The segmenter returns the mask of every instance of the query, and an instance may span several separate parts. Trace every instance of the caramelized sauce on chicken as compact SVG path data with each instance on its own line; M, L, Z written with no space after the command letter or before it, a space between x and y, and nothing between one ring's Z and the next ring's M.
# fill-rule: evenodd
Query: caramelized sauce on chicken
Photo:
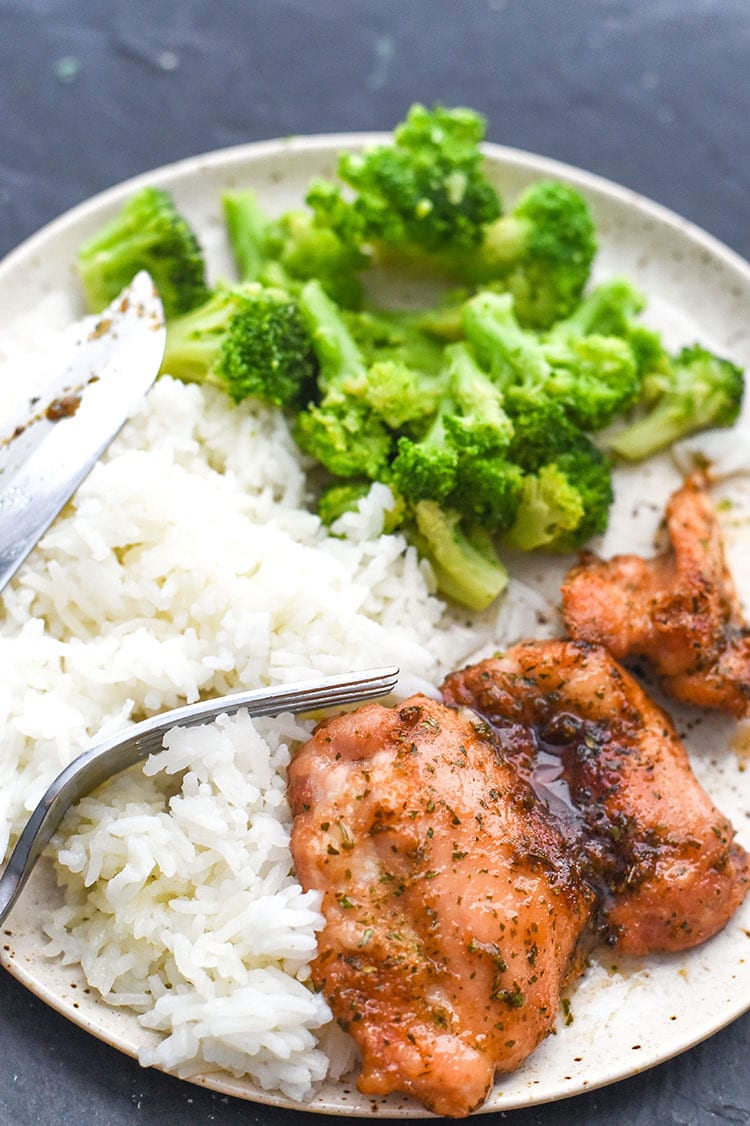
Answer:
M695 474L670 498L665 519L671 546L665 553L647 561L636 555L619 555L605 562L588 552L568 574L562 588L565 625L572 638L604 644L616 658L645 657L660 676L665 690L681 701L703 707L721 709L740 717L750 714L750 630L744 621L731 575L726 566L719 527L702 474Z
M506 757L556 813L574 851L582 857L584 878L601 893L600 929L604 938L626 953L676 952L702 943L723 927L748 890L748 856L734 841L733 829L699 784L672 722L604 648L576 642L552 641L519 644L503 655L448 676L443 689L446 702L473 707L490 721ZM557 786L557 807L546 797L551 775ZM567 801L560 807L559 788L563 786Z
M558 825L519 773L499 755L491 729L471 715L418 695L394 710L373 704L322 724L289 766L289 795L295 818L291 844L301 885L322 890L325 921L311 975L338 1019L354 1035L363 1055L360 1091L380 1095L396 1090L411 1093L436 1113L463 1117L486 1098L496 1070L513 1070L548 1033L555 1020L562 985L579 967L578 951L595 900Z

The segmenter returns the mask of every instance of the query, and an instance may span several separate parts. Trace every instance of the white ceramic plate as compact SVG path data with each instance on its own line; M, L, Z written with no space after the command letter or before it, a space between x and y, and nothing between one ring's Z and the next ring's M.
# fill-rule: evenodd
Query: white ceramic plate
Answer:
M572 1023L562 1025L515 1074L501 1077L483 1111L503 1110L559 1099L630 1076L676 1054L715 1032L750 1007L750 900L718 937L695 951L676 956L623 960L603 953L571 992ZM77 247L138 187L148 182L168 188L201 235L214 278L230 271L219 202L222 190L247 185L257 190L270 210L280 211L299 203L312 176L332 174L337 152L381 138L356 135L316 137L244 146L185 161L118 186L66 214L17 249L0 264L0 365L6 340L13 355L23 341L33 356L50 334L37 332L42 311L49 331L60 330L84 312L73 264ZM693 225L623 188L546 159L495 146L486 147L490 170L507 201L535 177L556 176L573 182L584 192L594 209L601 245L595 271L601 276L624 272L649 295L648 319L663 329L671 346L698 339L750 367L750 266ZM0 960L23 984L78 1025L132 1056L154 1035L141 1029L134 1015L103 1005L77 973L43 957L39 915L59 900L50 866L42 862L13 913L1 943ZM693 754L695 769L706 788L749 843L750 799L735 727L729 720L677 716ZM615 517L602 550L639 550L648 554L665 499L679 478L664 460L618 477ZM307 1105L309 1109L336 1114L409 1118L427 1116L412 1101L395 1097L376 1103L359 1095L352 1079L323 1085ZM730 484L736 506L725 530L731 558L748 609L750 586L747 562L750 539L750 487L739 478ZM227 1094L280 1106L298 1106L222 1072L192 1080ZM535 561L524 568L524 579L554 594L560 571Z

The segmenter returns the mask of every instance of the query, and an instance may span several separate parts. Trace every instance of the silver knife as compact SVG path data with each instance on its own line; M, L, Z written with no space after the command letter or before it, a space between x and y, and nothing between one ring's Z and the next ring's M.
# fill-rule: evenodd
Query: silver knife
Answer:
M124 424L131 411L155 380L163 358L165 331L163 308L152 279L145 271L139 273L107 309L84 323L84 335L69 362L32 398L21 416L0 424L0 592L6 585Z

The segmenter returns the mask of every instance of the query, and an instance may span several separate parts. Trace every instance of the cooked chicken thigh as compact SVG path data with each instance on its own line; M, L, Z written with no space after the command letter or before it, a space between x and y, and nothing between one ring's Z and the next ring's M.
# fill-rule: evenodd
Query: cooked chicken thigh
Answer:
M733 829L700 787L670 719L602 647L573 642L551 641L516 645L498 659L491 659L447 677L443 690L447 703L474 708L490 722L506 757L556 812L574 850L585 857L584 877L601 889L604 933L626 953L685 950L709 938L723 927L748 890L748 857L734 841Z
M577 956L594 905L594 895L576 868L578 862L553 817L516 770L499 755L491 730L471 713L453 710L420 695L392 710L375 703L321 724L289 766L289 796L295 819L291 846L302 887L322 890L325 921L312 971L315 986L322 988L336 1017L357 1040L364 1060L358 1087L365 1093L410 1092L437 1114L464 1116L485 1099L496 1071L513 1070L551 1030L558 1009L561 985L580 968Z
M723 709L739 717L750 714L750 630L744 622L731 575L726 567L719 526L701 474L695 474L671 497L665 518L671 546L666 553L648 561L636 555L621 555L605 562L588 553L569 573L563 585L563 614L568 632L573 638L605 645L617 659L623 660L630 656L646 657L661 677L664 689L680 700L703 707Z

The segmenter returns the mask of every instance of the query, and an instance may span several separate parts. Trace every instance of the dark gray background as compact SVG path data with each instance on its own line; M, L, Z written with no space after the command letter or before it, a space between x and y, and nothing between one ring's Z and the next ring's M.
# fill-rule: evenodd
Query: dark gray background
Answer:
M104 187L174 159L232 144L286 134L390 128L413 100L471 105L489 116L489 139L563 159L619 181L675 209L750 258L750 149L748 145L750 38L750 1L742 0L285 0L0 0L0 255L54 217ZM146 1070L78 1030L36 1000L5 973L0 973L0 1126L157 1124L308 1126L341 1120L273 1110L227 1099ZM518 1126L574 1122L647 1126L750 1122L750 1015L692 1051L635 1079L555 1105L482 1119L490 1124L506 1118Z

